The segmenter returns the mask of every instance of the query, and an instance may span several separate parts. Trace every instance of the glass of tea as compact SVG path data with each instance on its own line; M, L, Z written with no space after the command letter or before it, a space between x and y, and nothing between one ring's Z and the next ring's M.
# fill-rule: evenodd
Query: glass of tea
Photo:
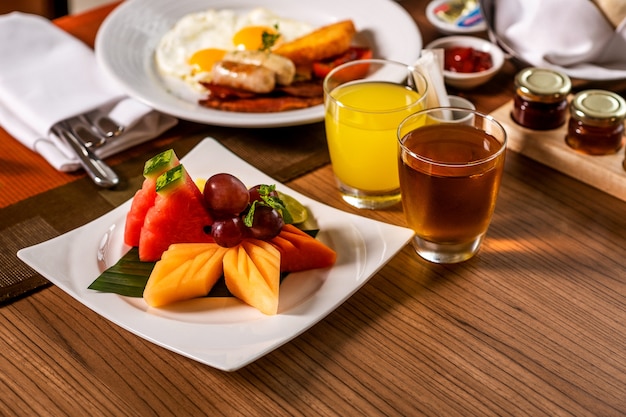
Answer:
M409 115L424 108L427 85L425 78L408 65L386 60L370 59L349 62L335 68L326 76L323 84L325 99L325 126L330 159L338 186L344 201L358 208L379 209L400 203L400 194L397 163L396 129L400 122Z
M504 129L494 118L471 109L440 107L420 111L403 120L396 132L399 144L398 159L399 175L403 207L408 225L416 232L412 244L417 253L426 260L437 263L457 263L469 259L478 251L489 226L495 206L504 165L507 137Z

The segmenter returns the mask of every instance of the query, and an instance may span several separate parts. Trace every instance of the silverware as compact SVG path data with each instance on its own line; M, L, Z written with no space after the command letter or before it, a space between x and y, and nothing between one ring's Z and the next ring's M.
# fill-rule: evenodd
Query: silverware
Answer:
M106 138L113 138L121 135L124 131L125 127L120 125L109 118L107 114L98 109L92 111L80 116L81 119L102 136Z
M105 144L109 138L119 136L125 128L116 124L106 116L101 114L97 110L87 113L72 117L59 122L52 126L51 131L71 148L77 155L81 164L94 183L103 188L110 188L116 186L119 182L119 178L113 170L91 150Z

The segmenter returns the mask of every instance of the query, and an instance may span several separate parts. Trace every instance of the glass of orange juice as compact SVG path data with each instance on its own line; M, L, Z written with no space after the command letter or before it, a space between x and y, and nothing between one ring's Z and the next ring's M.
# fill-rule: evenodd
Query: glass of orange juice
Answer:
M489 226L495 206L504 165L507 136L503 127L493 118L471 109L461 108L431 108L416 113L408 117L398 126L397 137L399 142L398 163L403 208L408 225L415 231L413 245L418 254L426 260L437 263L455 263L469 259L478 251Z
M408 116L424 108L427 85L426 80L409 65L386 60L370 59L350 62L333 69L324 79L325 111L325 124L327 140L332 167L343 199L348 203L358 208L377 209L391 206L400 202L400 191L398 175L396 133L399 123Z

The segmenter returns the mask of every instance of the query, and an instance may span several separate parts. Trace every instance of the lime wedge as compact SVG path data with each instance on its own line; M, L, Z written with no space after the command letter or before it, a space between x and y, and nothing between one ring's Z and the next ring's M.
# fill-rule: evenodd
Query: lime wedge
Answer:
M308 216L308 210L298 201L294 198L287 194L277 191L280 198L289 212L292 217L293 223L296 224L302 223L307 220Z

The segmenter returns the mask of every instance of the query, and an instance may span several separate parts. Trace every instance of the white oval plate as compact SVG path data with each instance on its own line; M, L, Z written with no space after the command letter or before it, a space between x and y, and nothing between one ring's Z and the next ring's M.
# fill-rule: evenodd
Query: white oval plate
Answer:
M101 68L121 85L122 89L129 95L164 113L186 120L215 125L237 127L278 127L311 123L323 120L323 105L318 105L311 108L274 113L244 113L220 111L203 107L194 102L179 98L169 90L154 64L154 50L160 39L183 15L212 8L217 9L227 8L245 12L260 5L281 16L306 21L316 26L320 26L345 19L352 19L358 32L354 42L369 45L373 50L374 56L411 64L418 58L422 47L422 37L412 17L400 6L391 0L362 0L359 4L338 0L317 0L311 3L281 0L131 0L121 4L104 21L97 34L95 45L96 58Z

